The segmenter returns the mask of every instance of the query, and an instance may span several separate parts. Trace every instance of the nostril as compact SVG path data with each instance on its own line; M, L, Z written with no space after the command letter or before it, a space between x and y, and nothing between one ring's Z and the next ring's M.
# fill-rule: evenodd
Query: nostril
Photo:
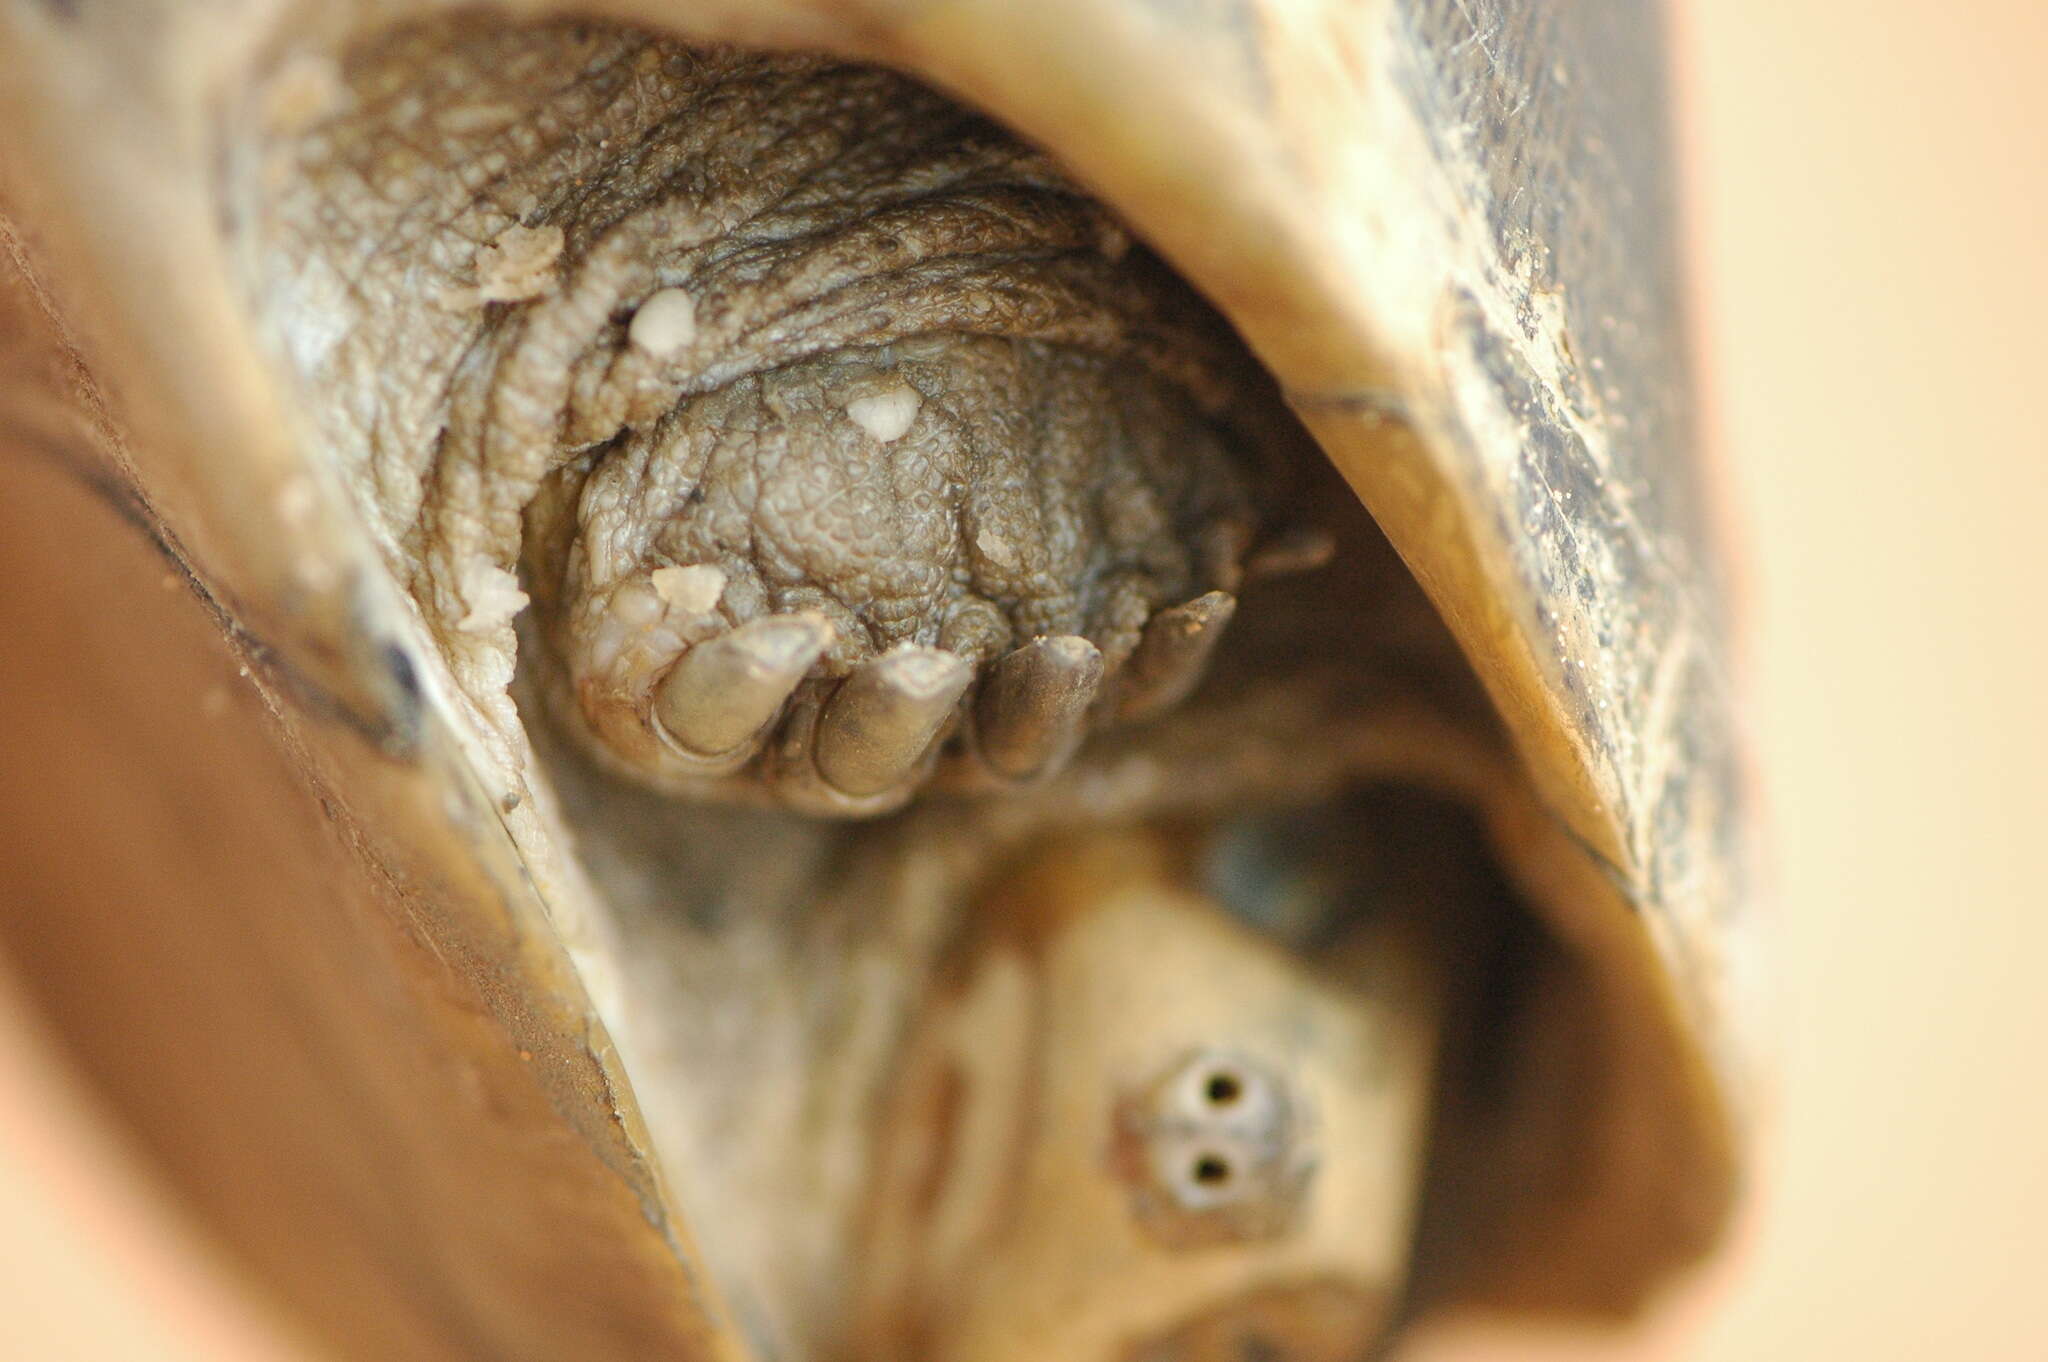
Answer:
M1158 1240L1176 1248L1258 1240L1287 1232L1320 1162L1314 1148L1314 1121L1291 1074L1250 1055L1209 1047L1187 1056L1148 1085L1128 1093L1119 1105L1119 1166L1131 1183L1132 1208L1140 1224Z
M1240 1100L1243 1094L1243 1082L1235 1072L1220 1069L1210 1075L1204 1087L1205 1096L1212 1105L1220 1107L1232 1106Z

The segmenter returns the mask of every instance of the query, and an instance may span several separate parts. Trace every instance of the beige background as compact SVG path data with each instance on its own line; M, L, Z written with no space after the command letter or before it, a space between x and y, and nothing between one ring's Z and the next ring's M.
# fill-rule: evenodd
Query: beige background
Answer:
M2048 341L2048 79L2048 10L2019 0L1690 0L1677 23L1703 375L1729 522L1744 559L1749 713L1776 863L1784 1032L1782 1088L1759 1193L1739 1252L1626 1348L1572 1339L1497 1354L1735 1362L1954 1357L2010 1362L2048 1358L2048 919L2036 881L2048 848L2048 610ZM194 1250L92 1122L0 979L0 1316L12 1356L94 1359L285 1356L280 1343Z
M1778 858L1786 1035L1781 1124L1746 1272L1689 1356L1701 1359L1972 1359L2019 1362L2048 1358L2048 921L2042 886L2048 855L2048 348L2048 79L2048 9L2027 0L1931 0L1858 6L1807 0L1697 0L1682 25L1706 388L1751 566L1749 662L1756 745Z

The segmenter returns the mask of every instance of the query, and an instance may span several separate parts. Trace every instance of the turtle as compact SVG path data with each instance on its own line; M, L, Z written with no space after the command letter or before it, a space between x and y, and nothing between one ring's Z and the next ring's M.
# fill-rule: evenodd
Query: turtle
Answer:
M1000 1360L1349 1359L1393 1355L1411 1324L1453 1311L1623 1318L1717 1245L1738 1200L1763 1053L1758 929L1717 546L1692 437L1653 4L1553 8L1523 0L1045 0L647 0L469 5L382 0L12 0L0 9L7 565L24 616L7 666L24 847L3 940L114 1109L245 1267L348 1356ZM92 810L90 863L52 849L79 809Z

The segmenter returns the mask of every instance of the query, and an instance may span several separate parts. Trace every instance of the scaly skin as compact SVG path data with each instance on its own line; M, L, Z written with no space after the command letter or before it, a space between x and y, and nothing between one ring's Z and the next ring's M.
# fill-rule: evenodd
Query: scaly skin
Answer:
M1049 776L1094 726L1172 705L1197 682L1226 621L1292 428L1227 329L1045 158L986 121L891 73L808 58L692 51L642 37L541 28L480 33L450 47L403 34L354 57L303 129L268 152L291 167L290 190L261 204L266 239L293 259L260 285L285 351L330 392L325 433L364 488L455 670L487 694L509 673L523 585L558 711L604 763L672 792L771 800L833 815L882 812L912 797L951 740L953 783L1001 785Z

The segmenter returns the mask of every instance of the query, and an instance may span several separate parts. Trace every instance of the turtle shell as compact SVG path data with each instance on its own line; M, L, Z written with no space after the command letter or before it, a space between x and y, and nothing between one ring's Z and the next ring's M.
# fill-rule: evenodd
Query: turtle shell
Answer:
M1715 1243L1735 1192L1753 1057L1752 932L1719 589L1689 422L1653 7L1397 0L1361 5L1059 0L1041 4L614 0L589 10L688 42L823 53L908 73L1041 146L1228 321L1428 595L1494 714L1439 716L1481 739L1454 778L1538 928L1509 1027L1487 1032L1495 1081L1444 1098L1410 1287L1416 1312L1463 1304L1562 1313L1624 1313ZM160 647L182 667L252 673L267 714L236 708L257 752L223 757L254 790L212 792L230 804L317 790L322 816L278 836L320 845L321 877L275 868L217 889L275 909L281 882L328 946L267 945L243 966L301 1001L218 1021L221 1036L294 1018L353 1079L323 1101L397 1156L396 1195L436 1207L421 1270L445 1298L393 1306L382 1329L422 1357L457 1337L488 1356L746 1356L692 1237L652 1158L631 1072L606 1029L628 1007L600 887L561 837L554 809L495 780L497 738L432 645L342 475L320 458L237 281L223 119L313 117L331 74L302 54L336 52L443 6L131 3L15 5L1 23L11 281L6 316L24 357L5 437L63 455L13 472L28 497L75 517L108 591L162 570L47 470L85 469L197 592ZM362 1212L363 1185L333 1183L333 1242L286 1253L245 1204L225 1218L301 1299L343 1267L366 1284L387 1280L407 1216ZM217 1186L308 1154L304 1130L267 1113L261 1062L244 1072L194 1070L252 1132L237 1156L189 1141L174 1162L187 1183ZM241 939L251 922L214 903L152 941ZM137 745L138 783L194 761L199 737L180 750ZM336 970L392 995L435 997L368 1015ZM81 608L64 627L134 641L134 625ZM397 1052L438 1057L439 1076L383 1077ZM169 902L189 899L190 872L156 870ZM543 1191L518 1210L497 1195L508 1178ZM473 1159L512 1131L513 1162Z

